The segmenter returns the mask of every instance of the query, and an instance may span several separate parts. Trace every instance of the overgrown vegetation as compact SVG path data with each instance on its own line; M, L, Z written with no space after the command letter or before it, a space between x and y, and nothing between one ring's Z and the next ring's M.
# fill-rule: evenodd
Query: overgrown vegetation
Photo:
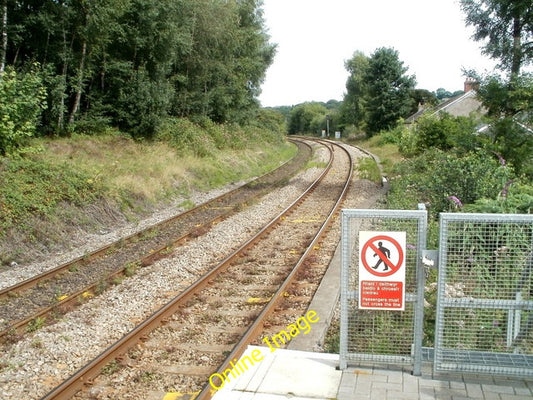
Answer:
M403 160L392 162L386 169L391 182L391 190L388 197L389 208L414 209L418 203L425 203L433 219L437 218L438 213L446 211L465 211L529 213L533 211L532 183L533 171L533 135L530 127L533 119L530 99L533 94L533 76L525 74L519 80L515 78L511 87L496 82L492 76L480 80L479 95L485 107L490 110L489 115L481 118L477 115L466 117L456 117L446 114L427 115L421 117L413 126L399 125L391 130L381 132L376 139L366 142L375 146L372 151L382 151L387 146L397 149ZM499 109L496 99L501 99L504 103Z
M369 180L377 184L380 184L382 180L381 176L381 172L377 164L374 159L369 157L365 157L360 159L356 168L357 168L360 178Z
M39 76L33 71L26 73L18 74L11 66L0 75L0 157L15 151L26 143L28 139L34 135L36 131L41 112L44 107L45 89Z
M16 156L0 158L0 264L30 261L32 258L69 245L76 232L108 232L109 226L139 219L156 208L173 200L192 208L193 204L188 198L193 190L208 190L263 174L294 154L296 148L287 144L279 130L263 129L257 126L242 127L232 124L215 124L209 121L198 124L183 119L167 120L165 131L152 141L136 141L129 136L116 131L100 136L73 135L69 138L40 138L30 140L24 151Z

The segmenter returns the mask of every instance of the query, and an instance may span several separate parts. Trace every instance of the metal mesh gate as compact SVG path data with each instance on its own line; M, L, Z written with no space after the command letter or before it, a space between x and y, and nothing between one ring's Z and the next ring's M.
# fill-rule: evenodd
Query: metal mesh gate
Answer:
M441 215L440 231L439 266L434 371L492 373L520 376L533 376L533 215L467 214L445 214Z
M366 210L342 210L342 219L341 309L340 348L340 368L344 369L350 364L367 362L378 363L411 364L415 375L420 374L422 340L424 281L425 276L421 261L421 255L426 245L426 211ZM359 309L359 250L361 245L358 234L359 230L386 232L406 232L405 271L405 311L400 311Z

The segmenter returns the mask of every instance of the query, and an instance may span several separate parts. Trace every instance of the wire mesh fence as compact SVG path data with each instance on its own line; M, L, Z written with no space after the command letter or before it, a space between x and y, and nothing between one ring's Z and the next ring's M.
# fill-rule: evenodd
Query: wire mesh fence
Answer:
M459 214L441 214L440 229L438 289L437 300L437 313L435 333L435 371L500 373L506 375L533 376L533 215Z
M422 339L424 280L424 270L420 263L422 249L425 249L426 211L362 210L343 210L342 253L340 363L341 368L346 368L347 364L362 363L377 363L412 364L414 374L419 374ZM359 231L382 233L386 232L395 233L405 233L406 242L405 249L405 306L404 311L363 309L359 303L359 275L362 268L360 254L363 243L359 243Z

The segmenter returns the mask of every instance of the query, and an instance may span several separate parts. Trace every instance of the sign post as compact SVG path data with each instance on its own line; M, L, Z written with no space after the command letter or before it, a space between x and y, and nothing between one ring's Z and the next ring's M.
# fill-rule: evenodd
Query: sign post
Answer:
M359 309L388 310L405 311L405 274L406 232L381 232L359 231L359 238L360 247L359 252Z

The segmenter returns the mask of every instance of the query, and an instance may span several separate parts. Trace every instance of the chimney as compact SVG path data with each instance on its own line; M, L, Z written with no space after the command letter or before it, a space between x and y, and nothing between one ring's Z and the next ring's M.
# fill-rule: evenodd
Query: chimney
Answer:
M479 83L475 78L471 77L467 77L464 83L464 91L465 93L470 91L473 90L477 90L479 87Z

